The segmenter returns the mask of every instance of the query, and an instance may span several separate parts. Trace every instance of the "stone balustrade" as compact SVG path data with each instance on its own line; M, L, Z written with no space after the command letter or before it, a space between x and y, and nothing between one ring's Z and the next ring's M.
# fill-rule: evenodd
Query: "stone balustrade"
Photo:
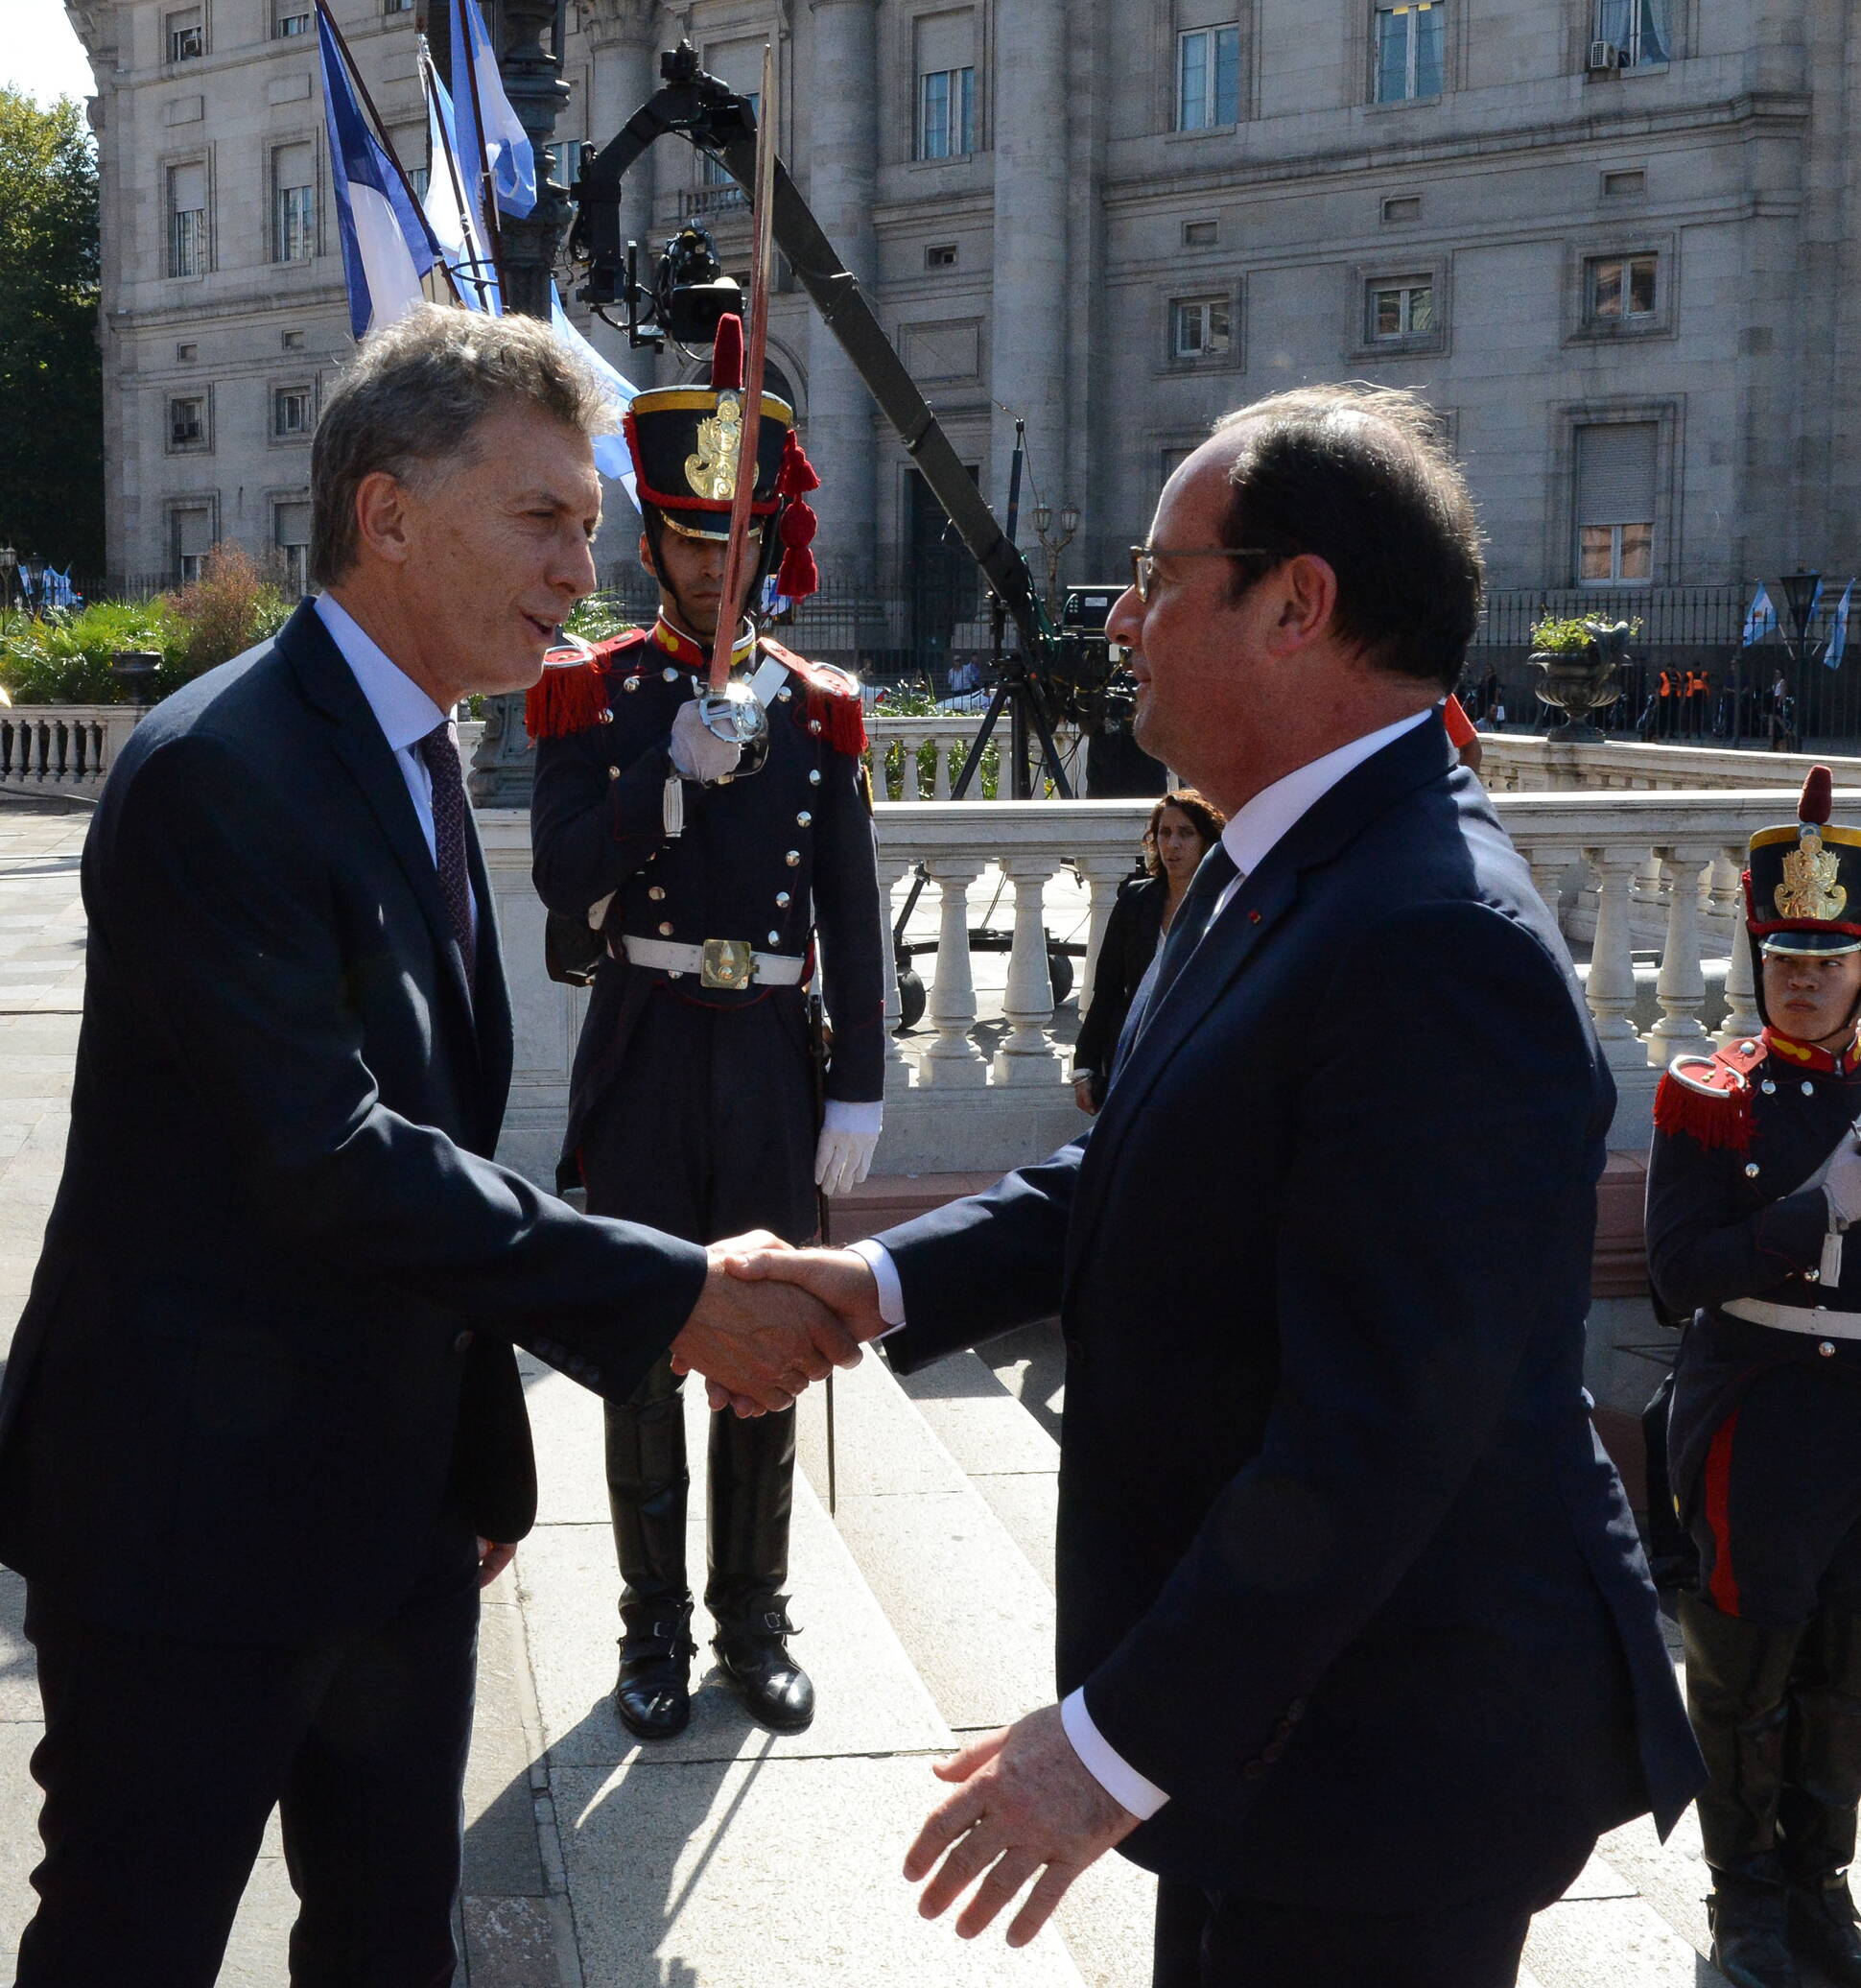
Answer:
M888 1034L887 1123L877 1170L885 1173L1001 1169L1039 1156L1081 1129L1069 1083L1070 1054L1056 1039L1048 951L1056 886L1070 892L1089 934L1078 999L1088 1001L1097 954L1118 884L1129 874L1147 806L1135 800L951 803L922 800L880 805L877 817L882 879L895 911L921 867L926 883L913 933L935 934L936 949L914 957L927 992L924 1020L907 1039ZM1499 793L1495 804L1580 960L1589 1005L1621 1098L1611 1146L1631 1153L1646 1147L1654 1084L1672 1055L1753 1032L1758 1026L1737 880L1751 832L1793 816L1796 789ZM544 1151L559 1133L583 995L547 982L542 974L542 912L530 887L528 821L523 815L490 810L480 816L506 937L520 1038L508 1149L514 1160L547 1178ZM998 887L1012 908L1012 943L994 1053L978 1039L977 980L970 940L980 891ZM1375 988L1365 988L1366 1019L1374 1023ZM897 1026L896 987L888 987L888 1018Z
M1554 744L1541 736L1503 733L1483 736L1482 778L1492 793L1560 791L1632 791L1776 789L1798 785L1813 764L1829 765L1838 785L1861 788L1861 760L1808 753L1786 754L1745 748L1643 744L1632 739L1577 746Z
M0 788L72 792L94 794L142 713L135 705L21 705L0 709Z
M883 799L896 793L899 801L949 800L984 716L981 710L973 713L907 715L868 712L869 758L876 795ZM1086 763L1077 727L1061 725L1054 736L1075 793L1083 796L1086 786ZM1009 720L1004 712L991 737L1006 748L1009 735ZM968 799L984 798L979 785L972 787Z

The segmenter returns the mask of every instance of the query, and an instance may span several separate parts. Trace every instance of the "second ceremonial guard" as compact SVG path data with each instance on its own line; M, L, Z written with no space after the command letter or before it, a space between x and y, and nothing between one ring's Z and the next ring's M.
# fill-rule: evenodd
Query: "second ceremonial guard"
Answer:
M813 590L813 515L801 497L815 485L785 402L763 395L745 584L738 601L720 600L743 414L739 320L724 320L709 386L642 392L627 417L643 522L639 557L661 592L654 627L601 645L584 664L547 672L526 708L537 756L532 811L535 886L553 914L553 971L578 948L592 954L592 994L575 1062L560 1184L585 1186L589 1211L641 1221L696 1242L763 1227L798 1245L817 1233L820 1198L863 1179L881 1130L883 1062L883 938L860 695L853 678L761 639L744 614L781 553L780 591L794 599ZM686 1568L687 1466L680 1380L662 1360L630 1402L605 1408L605 1469L623 1591L617 1710L627 1730L645 1739L672 1737L688 1722L693 1598ZM789 1651L786 1582L795 1435L793 1410L756 1419L713 1416L708 1450L709 1567L705 1596L721 1669L754 1716L778 1731L800 1731L813 1716L813 1686ZM719 616L734 629L731 679L764 707L766 735L744 746L706 727L699 703ZM823 987L832 1045L823 1061L810 1015L812 988Z
M1744 886L1763 1030L1708 1056L1677 1058L1658 1091L1646 1224L1651 1278L1665 1307L1687 1319L1674 1377L1667 1437L1676 1509L1698 1553L1697 1588L1680 1595L1689 1712L1711 1779L1698 1800L1716 1966L1735 1988L1799 1988L1805 1963L1834 1983L1861 1985L1861 1934L1849 1886L1861 1788L1861 829L1830 824L1830 775L1817 767L1805 784L1798 820L1753 836Z

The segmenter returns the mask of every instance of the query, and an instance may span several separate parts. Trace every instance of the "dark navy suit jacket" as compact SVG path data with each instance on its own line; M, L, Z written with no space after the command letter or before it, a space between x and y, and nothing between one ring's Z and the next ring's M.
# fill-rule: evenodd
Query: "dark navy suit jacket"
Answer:
M1079 1688L1106 1741L1172 1798L1123 1847L1158 1872L1255 1897L1321 1905L1346 1891L1355 1909L1409 1910L1533 1886L1611 1826L1651 1807L1666 1829L1701 1780L1632 1517L1589 1417L1581 1378L1597 1179L1614 1096L1564 948L1524 865L1437 724L1422 724L1382 748L1318 801L1249 877L1137 1031L1089 1135L993 1190L889 1232L909 1321L884 1347L902 1370L1058 1311L1069 1349L1057 1548L1059 1691Z
M510 1023L487 878L474 835L468 854L480 910L475 1014L437 876L401 771L348 665L307 603L272 641L186 687L143 721L112 769L84 847L87 976L64 1173L0 1397L0 1557L94 1621L188 1637L289 1642L389 1613L426 1562L442 1511L501 1541L518 1538L534 1518L534 1477L513 1340L617 1401L626 1397L677 1332L702 1287L703 1251L630 1224L584 1218L492 1162L512 1063Z

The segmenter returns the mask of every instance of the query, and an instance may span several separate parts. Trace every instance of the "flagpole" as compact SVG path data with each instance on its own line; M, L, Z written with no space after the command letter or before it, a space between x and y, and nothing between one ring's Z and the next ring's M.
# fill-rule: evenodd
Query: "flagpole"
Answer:
M399 159L345 39L326 0L316 0L318 12L330 32L347 72L349 81L359 95L365 113L372 124L374 136L395 172L410 202L426 225L421 201ZM456 302L463 303L463 299L443 256L436 256L436 264L442 272Z
M485 266L479 251L478 226L466 199L454 144L449 142L441 146L445 153L447 173L467 236L468 267L482 303L486 280ZM436 104L433 91L438 81L424 34L420 38L419 61L427 106L430 137L436 124L440 124L443 138L443 123L436 117ZM491 267L488 279L497 280L497 270ZM500 310L504 300L500 287Z
M464 0L449 0L449 23L462 31L467 49L466 72L471 93L478 152L477 163L483 190L483 222L489 235L489 247L498 282L501 305L508 309L509 297L496 189L488 163L484 120L479 85L477 64L478 47L464 14Z

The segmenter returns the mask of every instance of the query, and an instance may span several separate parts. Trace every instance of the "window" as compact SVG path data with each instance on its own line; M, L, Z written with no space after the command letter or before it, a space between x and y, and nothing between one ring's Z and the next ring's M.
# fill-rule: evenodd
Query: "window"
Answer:
M975 21L971 9L922 14L913 23L916 99L914 117L914 156L922 161L964 157L976 150L975 110Z
M1184 222L1182 228L1183 246L1190 248L1218 246L1219 237L1218 223L1214 221Z
M198 580L213 542L213 508L209 503L176 507L170 513L171 558L177 579L184 584Z
M1193 130L1235 125L1239 117L1239 27L1235 23L1188 31L1178 36L1177 92L1177 130Z
M199 6L169 12L164 21L167 60L172 63L201 58L204 54L204 30L202 12Z
M958 249L956 244L942 244L929 246L926 250L926 267L931 269L956 267L958 260Z
M1369 284L1367 336L1378 342L1397 341L1432 334L1437 328L1433 281L1427 277L1414 277Z
M198 346L192 343L178 343L176 349L177 362L184 364L195 362L198 357Z
M1592 326L1649 324L1656 320L1658 256L1652 253L1628 257L1594 258L1586 264L1586 319Z
M1602 194L1605 199L1630 199L1645 194L1645 171L1640 168L1604 172L1602 178Z
M207 171L205 161L195 161L168 168L168 273L172 278L204 275L208 266Z
M290 592L301 594L308 590L308 558L311 540L312 506L309 501L287 501L274 504L274 542L282 568L284 584Z
M273 225L272 261L280 263L305 262L315 257L317 226L314 146L306 141L276 147L273 153Z
M310 35L314 14L311 10L300 5L298 0L277 0L273 29L274 38L287 38Z
M1398 225L1418 222L1422 219L1422 201L1420 196L1397 196L1385 198L1381 203L1380 213L1383 225Z
M701 153L700 182L703 186L728 188L737 196L737 201L746 204L747 197L719 159L708 153ZM760 90L749 90L741 93L750 106L753 113L760 119Z
M1658 423L1647 421L1586 425L1575 429L1578 579L1584 584L1643 584L1652 582Z
M204 396L193 395L171 398L168 403L168 431L170 451L188 451L204 449L207 443L206 404Z
M1413 4L1377 7L1375 24L1375 101L1393 102L1438 96L1443 90L1443 28L1445 10L1441 0L1413 0Z
M1666 62L1670 58L1666 0L1595 0L1594 39L1615 48L1617 64L1623 68Z
M271 435L276 439L305 438L310 433L313 425L313 389L304 386L274 389L272 396Z
M304 335L301 330L286 330L281 335L281 347L287 350L297 350L303 348Z
M383 0L383 13L389 15L406 12L412 12L414 9L414 0Z
M1170 355L1177 360L1198 360L1229 352L1231 340L1231 301L1224 296L1171 299L1170 308Z

